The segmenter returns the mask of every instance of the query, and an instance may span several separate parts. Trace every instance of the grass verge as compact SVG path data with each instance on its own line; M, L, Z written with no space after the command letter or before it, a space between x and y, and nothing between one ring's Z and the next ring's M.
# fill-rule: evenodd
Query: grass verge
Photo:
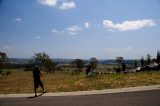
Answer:
M131 87L140 86L144 86L160 84L160 71L152 71L148 72L139 72L135 73L119 74L113 74L99 75L95 77L85 77L87 76L83 73L79 75L70 75L69 73L65 72L55 72L55 74L51 74L47 75L46 73L43 73L42 81L43 81L45 88L47 92L60 92L77 91L94 90L98 90L116 88ZM12 72L12 76L4 77L0 76L0 94L20 93L33 93L33 83L32 72L27 72L20 70L11 70ZM39 91L40 93L40 88Z

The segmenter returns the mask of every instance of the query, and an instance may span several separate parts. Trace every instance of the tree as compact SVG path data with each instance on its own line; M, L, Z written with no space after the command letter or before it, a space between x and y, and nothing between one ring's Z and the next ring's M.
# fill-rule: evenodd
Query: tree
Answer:
M47 73L51 73L49 74L54 73L55 67L55 66L54 62L50 59L46 59L44 65L46 69Z
M48 55L44 52L42 53L37 53L32 57L32 61L29 62L35 65L39 65L40 69L42 70L46 70L47 73L52 73L50 72L54 71L54 66L55 66L53 62Z
M146 65L150 65L151 63L151 55L149 54L147 54L146 59Z
M137 68L138 67L138 63L137 60L134 60L134 68Z
M6 53L4 53L0 51L0 72L2 70L9 61L7 56Z
M40 66L40 68L44 67L45 61L49 59L49 56L44 52L42 53L36 53L34 57L33 55L33 63L35 63L35 64Z
M143 67L145 62L144 61L143 56L140 61L141 65L141 67Z
M160 50L158 50L157 53L157 63L160 63Z
M120 68L120 67L123 62L123 57L116 57L116 61L118 65L119 70Z
M80 73L81 72L83 67L84 67L84 63L83 60L79 59L75 59L77 60L72 61L72 64L75 66L76 70L75 69L76 73Z
M154 63L158 62L157 61L156 57L155 59L154 57L151 61Z
M98 60L97 59L93 57L94 58L90 58L90 61L91 69L94 70L96 69L98 64Z

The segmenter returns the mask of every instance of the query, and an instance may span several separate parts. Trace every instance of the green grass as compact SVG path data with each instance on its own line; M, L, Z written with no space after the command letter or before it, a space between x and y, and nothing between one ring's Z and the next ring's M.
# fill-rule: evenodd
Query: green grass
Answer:
M128 74L113 74L99 75L95 77L85 77L87 76L83 73L82 73L79 75L71 75L70 73L66 72L55 72L55 74L51 74L47 75L46 73L43 73L42 81L43 81L45 88L47 92L62 92L75 91L94 90L100 90L105 89L116 88L131 87L138 86L153 85L160 84L160 71L151 71L149 72L127 73ZM32 72L28 72L20 70L11 70L12 74L12 76L4 77L0 76L0 94L19 93L33 93L33 83Z

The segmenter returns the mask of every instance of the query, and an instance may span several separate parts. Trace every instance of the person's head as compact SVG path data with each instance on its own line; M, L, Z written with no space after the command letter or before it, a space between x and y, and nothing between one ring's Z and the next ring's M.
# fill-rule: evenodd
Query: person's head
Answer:
M35 65L35 69L39 69L39 66L37 65Z

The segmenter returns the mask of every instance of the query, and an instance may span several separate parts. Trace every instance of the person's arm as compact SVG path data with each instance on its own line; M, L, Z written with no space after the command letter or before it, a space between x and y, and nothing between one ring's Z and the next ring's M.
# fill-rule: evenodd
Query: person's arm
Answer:
M42 76L42 74L40 70L39 69L39 74L41 78Z

